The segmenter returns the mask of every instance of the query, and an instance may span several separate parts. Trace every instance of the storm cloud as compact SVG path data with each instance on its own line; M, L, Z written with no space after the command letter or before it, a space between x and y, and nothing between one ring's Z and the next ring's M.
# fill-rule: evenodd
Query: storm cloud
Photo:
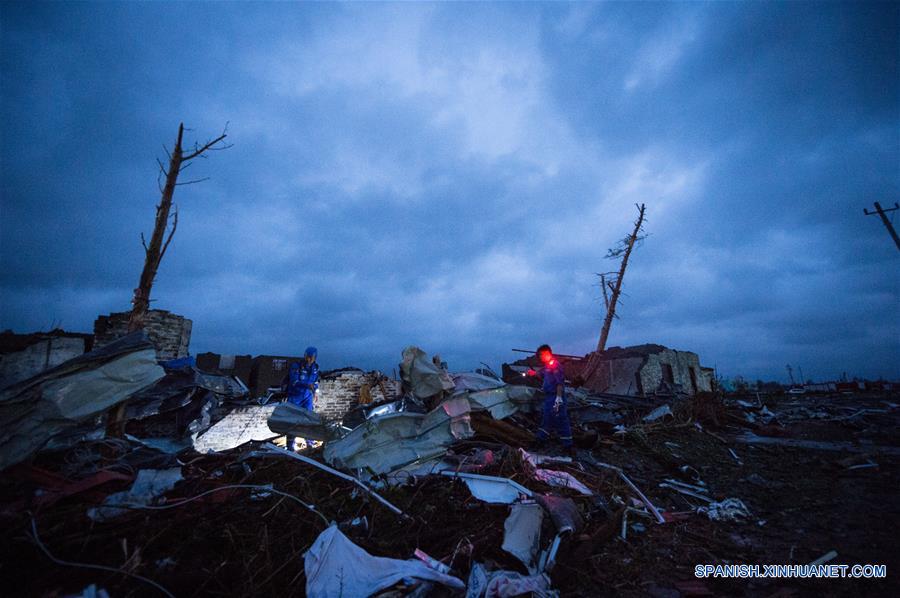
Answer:
M408 343L439 353L457 370L511 360L510 349L548 342L565 354L593 350L602 321L602 298L595 273L616 268L604 255L630 228L639 202L647 204L649 236L633 254L610 346L655 342L695 352L725 375L783 379L787 362L802 367L807 378L900 376L899 254L878 218L862 215L875 200L889 206L900 197L900 9L897 4L726 3L517 4L6 3L2 4L0 291L0 327L23 332L57 326L89 331L97 314L126 310L143 262L139 233L149 232L157 199L156 163L183 120L193 141L216 137L227 123L232 148L196 162L186 174L211 180L176 190L180 226L156 280L153 305L193 318L192 352L294 354L315 343L325 368L349 365L390 370Z

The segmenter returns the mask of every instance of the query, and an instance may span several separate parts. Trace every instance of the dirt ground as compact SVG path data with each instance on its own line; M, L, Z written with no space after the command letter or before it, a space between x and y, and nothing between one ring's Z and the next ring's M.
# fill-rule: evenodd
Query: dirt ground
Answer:
M489 448L496 458L479 473L511 478L536 491L565 495L576 501L586 526L563 541L550 580L561 596L900 596L896 574L900 552L900 470L896 410L879 397L865 403L875 412L836 420L834 407L826 415L769 423L744 423L746 410L732 403L711 420L687 409L662 422L643 424L638 416L630 417L624 435L605 429L585 435L574 463L552 465L575 476L596 492L592 498L532 480L515 446L528 438L535 424L530 417L516 416L505 430L478 428L477 436L452 447L456 452ZM130 487L123 478L51 502L41 500L47 484L36 479L32 467L68 474L82 461L89 461L96 472L170 466L167 457L102 446L40 457L30 464L5 471L0 482L0 528L5 539L0 550L0 573L11 596L65 596L95 584L115 597L163 595L154 582L176 596L304 596L303 554L330 521L339 522L348 537L374 555L407 559L418 548L451 566L454 574L465 580L474 561L525 573L523 565L500 548L509 507L478 502L461 482L434 475L379 492L411 517L404 521L343 480L305 464L279 457L253 455L248 445L223 454L182 456L184 480L168 493L161 509L136 509L111 521L92 522L85 513L107 495ZM886 564L887 579L697 579L693 568L700 564L807 564L833 550L839 555L829 564ZM707 486L710 499L740 498L752 515L739 521L712 521L694 510L705 503L658 485L668 478ZM618 466L671 521L663 524L629 514L626 539L621 539L623 505L632 503L633 492L612 471L597 462ZM317 514L284 496L248 488L222 488L233 484L267 485L314 505ZM817 447L740 442L750 432L776 442L821 441ZM773 399L766 404L775 414L791 412L791 404ZM553 537L552 523L545 519L542 547ZM431 595L453 595L438 586ZM366 525L351 525L352 520L363 517Z

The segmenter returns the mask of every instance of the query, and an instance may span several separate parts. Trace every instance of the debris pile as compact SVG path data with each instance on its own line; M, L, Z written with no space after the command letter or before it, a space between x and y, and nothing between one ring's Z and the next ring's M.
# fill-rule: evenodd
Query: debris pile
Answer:
M173 595L446 596L745 595L847 591L849 580L755 580L695 578L694 565L724 563L811 563L824 554L853 563L899 564L895 526L871 523L896 521L900 411L890 396L752 400L700 393L692 397L643 397L570 390L568 399L577 450L569 457L557 446L533 448L541 395L531 386L509 384L484 372L449 373L415 346L403 350L401 398L361 404L337 422L288 403L252 401L239 379L203 373L190 364L159 366L145 338L130 336L2 391L0 447L0 519L6 539L0 560L12 595ZM305 438L319 445L296 454L275 444L284 434ZM887 593L891 579L871 580L870 593Z

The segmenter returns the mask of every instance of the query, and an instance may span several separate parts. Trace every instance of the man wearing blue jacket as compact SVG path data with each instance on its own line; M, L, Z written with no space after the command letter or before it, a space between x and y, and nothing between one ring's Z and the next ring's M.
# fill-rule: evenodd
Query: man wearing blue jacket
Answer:
M567 404L565 394L565 376L563 366L553 354L549 345L544 344L539 347L536 353L544 367L540 374L531 369L530 374L542 376L542 389L544 396L542 415L542 421L537 436L538 445L544 444L553 430L557 430L562 444L568 452L572 452L573 448L572 433L567 411Z
M296 362L291 363L286 383L287 400L292 403L308 410L313 410L315 393L318 388L319 372L319 367L317 363L317 349L311 346L306 348L303 364ZM295 437L287 435L287 450L294 450Z

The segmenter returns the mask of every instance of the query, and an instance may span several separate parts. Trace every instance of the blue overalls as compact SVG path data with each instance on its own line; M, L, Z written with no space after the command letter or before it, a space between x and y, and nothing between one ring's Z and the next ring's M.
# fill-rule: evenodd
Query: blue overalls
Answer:
M318 388L319 370L318 364L315 362L309 364L305 363L301 364L293 362L290 367L287 385L287 397L289 402L309 410L313 410L314 391ZM313 389L309 389L309 385L313 385Z
M542 373L543 380L542 389L544 393L544 399L542 413L542 422L537 435L539 441L545 441L555 428L558 432L561 443L566 447L572 447L572 434L567 411L567 400L565 394L565 379L564 370L559 361L555 359L545 367ZM563 398L558 410L553 410L557 395L557 389L558 385L563 385Z
M287 400L303 409L314 410L314 397L315 391L318 387L319 367L316 362L301 364L293 361L290 367L287 383ZM287 448L293 451L295 438L287 435ZM312 385L313 389L308 388Z

